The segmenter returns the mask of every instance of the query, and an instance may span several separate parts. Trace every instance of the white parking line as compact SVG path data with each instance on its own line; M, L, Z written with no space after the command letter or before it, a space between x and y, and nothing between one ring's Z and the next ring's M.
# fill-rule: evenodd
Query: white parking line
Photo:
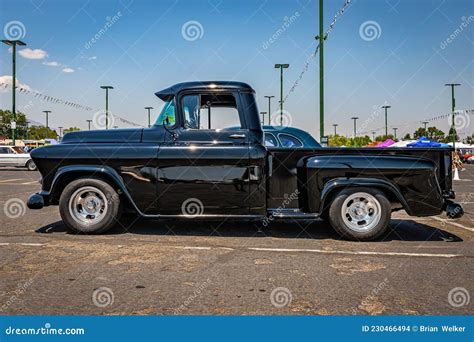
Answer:
M272 248L247 248L250 250L260 251L281 252L306 252L326 254L340 254L361 255L384 256L399 256L422 257L434 257L447 258L462 257L462 255L456 254L444 254L422 253L416 253L394 252L381 252L359 251L350 251L332 250L310 249L294 249Z
M5 183L17 181L19 180L23 180L23 178L19 179L14 179L0 180L0 183Z
M456 222L453 222L447 219L443 219L438 217L431 217L434 219L441 222L448 224L453 225L457 227L471 231L473 231L474 233L474 228L466 227L463 225Z
M424 257L447 258L463 257L465 255L457 254L448 254L426 253L393 252L384 252L362 251L333 250L311 249L301 249L279 248L248 247L247 247L243 250L251 251L272 252L277 252L296 253L300 252L324 254L362 255L371 256L392 256L415 257ZM201 250L205 251L216 250L224 250L233 251L238 250L237 248L213 246L163 246L161 247L188 250ZM19 245L36 247L47 246L46 244L36 243L0 243L0 246Z

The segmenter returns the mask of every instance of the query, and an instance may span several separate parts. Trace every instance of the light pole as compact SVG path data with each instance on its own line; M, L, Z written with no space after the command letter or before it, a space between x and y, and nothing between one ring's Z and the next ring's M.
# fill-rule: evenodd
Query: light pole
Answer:
M154 108L152 107L145 107L145 108L148 112L148 127L151 127L150 116L150 110Z
M424 121L422 123L424 124L424 128L425 134L427 129L427 125L429 122L428 121Z
M94 121L89 119L87 120L86 120L88 124L88 129L90 132L91 126L91 122Z
M393 128L394 132L394 140L398 139L397 138L397 132L398 128L395 127Z
M109 89L115 89L111 86L101 86L99 87L106 90L106 129L108 129L108 95Z
M46 117L46 128L49 129L49 114L52 112L48 110L46 110L42 112L45 113Z
M263 111L259 113L262 115L262 123L264 126L265 121L264 118L267 113L268 112Z
M63 127L61 126L58 127L60 131L59 137L62 138L62 131Z
M375 136L376 132L374 130L372 133L372 137L373 137L372 141L375 141Z
M320 142L324 134L324 41L326 37L324 36L323 5L323 0L319 0L319 36L315 37L319 40L319 67L320 95L319 93L320 99Z
M354 138L356 138L356 123L359 118L360 117L353 117L350 119L354 120Z
M27 120L26 123L26 140L28 140L29 136L29 125L30 121Z
M383 108L385 111L385 138L387 138L388 134L388 125L387 112L388 108L392 108L391 107L390 105L385 105L380 108Z
M334 130L334 136L338 135L337 134L337 128L338 124L333 124Z
M12 121L12 143L15 147L16 119L16 49L17 45L22 46L26 46L26 43L19 40L2 40L3 43L12 47Z
M289 68L289 64L275 64L275 68L280 69L280 126L283 126L283 101L284 103L283 96L283 69Z
M456 132L455 127L455 95L454 89L456 86L460 86L462 84L456 83L448 83L444 85L447 86L451 87L452 107L452 127L451 132L452 136L453 148L455 149Z
M265 96L263 97L268 98L268 123L270 126L271 122L271 99L275 97L276 96Z

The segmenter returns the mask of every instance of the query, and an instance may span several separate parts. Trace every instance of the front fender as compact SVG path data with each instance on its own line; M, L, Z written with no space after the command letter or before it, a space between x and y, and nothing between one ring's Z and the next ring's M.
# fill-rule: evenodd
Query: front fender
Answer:
M45 205L58 203L61 192L68 183L68 180L74 179L85 176L97 176L106 179L119 190L119 193L123 194L138 212L138 209L135 204L121 177L116 170L111 167L98 165L68 165L70 166L59 167L54 177L51 185L49 191L42 191L43 198L47 198Z

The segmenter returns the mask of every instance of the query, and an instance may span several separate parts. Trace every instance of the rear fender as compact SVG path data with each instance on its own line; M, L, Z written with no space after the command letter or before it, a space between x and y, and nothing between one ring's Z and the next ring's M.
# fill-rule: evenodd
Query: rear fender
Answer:
M330 205L330 199L332 195L336 193L340 190L349 187L358 187L377 188L385 192L393 195L403 207L409 215L412 215L411 210L408 204L402 194L395 185L389 182L381 179L367 178L355 178L351 179L341 178L336 178L326 183L321 193L321 201L320 212Z

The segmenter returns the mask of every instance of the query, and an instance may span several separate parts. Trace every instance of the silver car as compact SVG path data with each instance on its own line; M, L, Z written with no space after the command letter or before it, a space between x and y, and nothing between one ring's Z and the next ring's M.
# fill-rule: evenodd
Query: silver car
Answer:
M30 171L36 171L36 166L32 159L31 160L30 154L25 152L21 147L0 145L0 166L25 167Z

